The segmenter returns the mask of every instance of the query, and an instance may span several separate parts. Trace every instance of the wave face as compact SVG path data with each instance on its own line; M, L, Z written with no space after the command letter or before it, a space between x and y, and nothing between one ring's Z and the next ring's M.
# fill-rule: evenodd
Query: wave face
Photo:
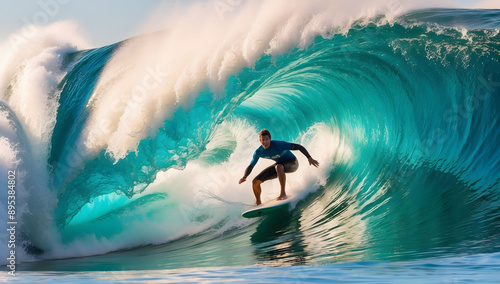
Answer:
M496 10L440 10L422 10L395 17L370 16L343 26L313 26L320 18L289 15L290 20L270 36L253 29L254 42L221 40L220 46L207 42L206 52L192 46L195 57L171 46L186 39L190 45L198 42L173 30L142 36L101 48L79 51L64 43L55 43L44 49L44 57L32 57L6 79L0 107L2 126L2 168L18 170L18 202L27 208L17 215L27 259L38 253L44 258L90 255L151 244L208 236L203 242L215 251L209 261L227 244L241 242L237 232L251 232L251 242L256 245L270 263L293 263L298 258L312 264L372 259L413 259L431 255L496 252L500 246L500 127L499 123L500 95L500 12ZM254 201L249 184L237 185L258 144L257 134L262 127L270 130L274 139L302 143L321 163L319 170L309 166L299 152L300 170L288 177L288 192L301 196L279 229L264 220L256 229L238 215ZM264 199L272 199L277 192L277 181L264 184ZM41 94L25 89L41 80L46 88ZM300 39L295 38L295 17L301 19ZM36 110L27 109L28 100L36 101ZM252 175L269 164L260 161Z

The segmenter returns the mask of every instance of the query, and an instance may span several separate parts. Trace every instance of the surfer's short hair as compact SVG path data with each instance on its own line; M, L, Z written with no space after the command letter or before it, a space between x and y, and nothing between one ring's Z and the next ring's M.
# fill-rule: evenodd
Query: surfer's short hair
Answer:
M268 138L271 138L271 136L270 132L266 129L265 128L261 130L259 134L259 137L266 136L266 135L270 137Z

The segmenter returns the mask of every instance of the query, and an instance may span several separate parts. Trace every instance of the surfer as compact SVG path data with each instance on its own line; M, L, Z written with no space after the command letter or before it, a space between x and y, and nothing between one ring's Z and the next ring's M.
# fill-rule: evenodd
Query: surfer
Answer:
M306 149L302 145L280 141L272 141L270 132L266 129L263 129L259 134L259 140L262 145L254 152L252 161L246 169L243 177L239 180L239 184L244 183L256 164L259 158L271 159L276 162L274 165L270 166L265 169L253 179L252 184L253 189L256 199L256 204L260 206L261 184L266 181L277 178L279 179L281 190L280 195L276 200L283 200L287 198L285 190L286 178L286 173L295 172L298 168L298 162L296 156L289 150L298 150L306 156L310 165L317 167L319 166L319 162L312 158Z

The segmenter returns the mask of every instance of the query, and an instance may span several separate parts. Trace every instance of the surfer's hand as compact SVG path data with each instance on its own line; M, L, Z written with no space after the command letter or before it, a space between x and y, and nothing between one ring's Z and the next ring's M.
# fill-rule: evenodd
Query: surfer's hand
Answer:
M309 159L308 157L309 164L314 166L317 167L319 166L319 162L311 157Z
M239 184L240 184L246 181L246 178L244 177L239 180Z

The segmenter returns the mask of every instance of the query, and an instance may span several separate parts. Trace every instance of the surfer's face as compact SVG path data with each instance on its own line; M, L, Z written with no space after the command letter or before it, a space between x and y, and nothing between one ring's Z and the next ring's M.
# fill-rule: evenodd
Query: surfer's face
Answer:
M271 138L270 140L270 137L268 135L264 135L259 137L259 140L265 150L266 149L270 147Z

